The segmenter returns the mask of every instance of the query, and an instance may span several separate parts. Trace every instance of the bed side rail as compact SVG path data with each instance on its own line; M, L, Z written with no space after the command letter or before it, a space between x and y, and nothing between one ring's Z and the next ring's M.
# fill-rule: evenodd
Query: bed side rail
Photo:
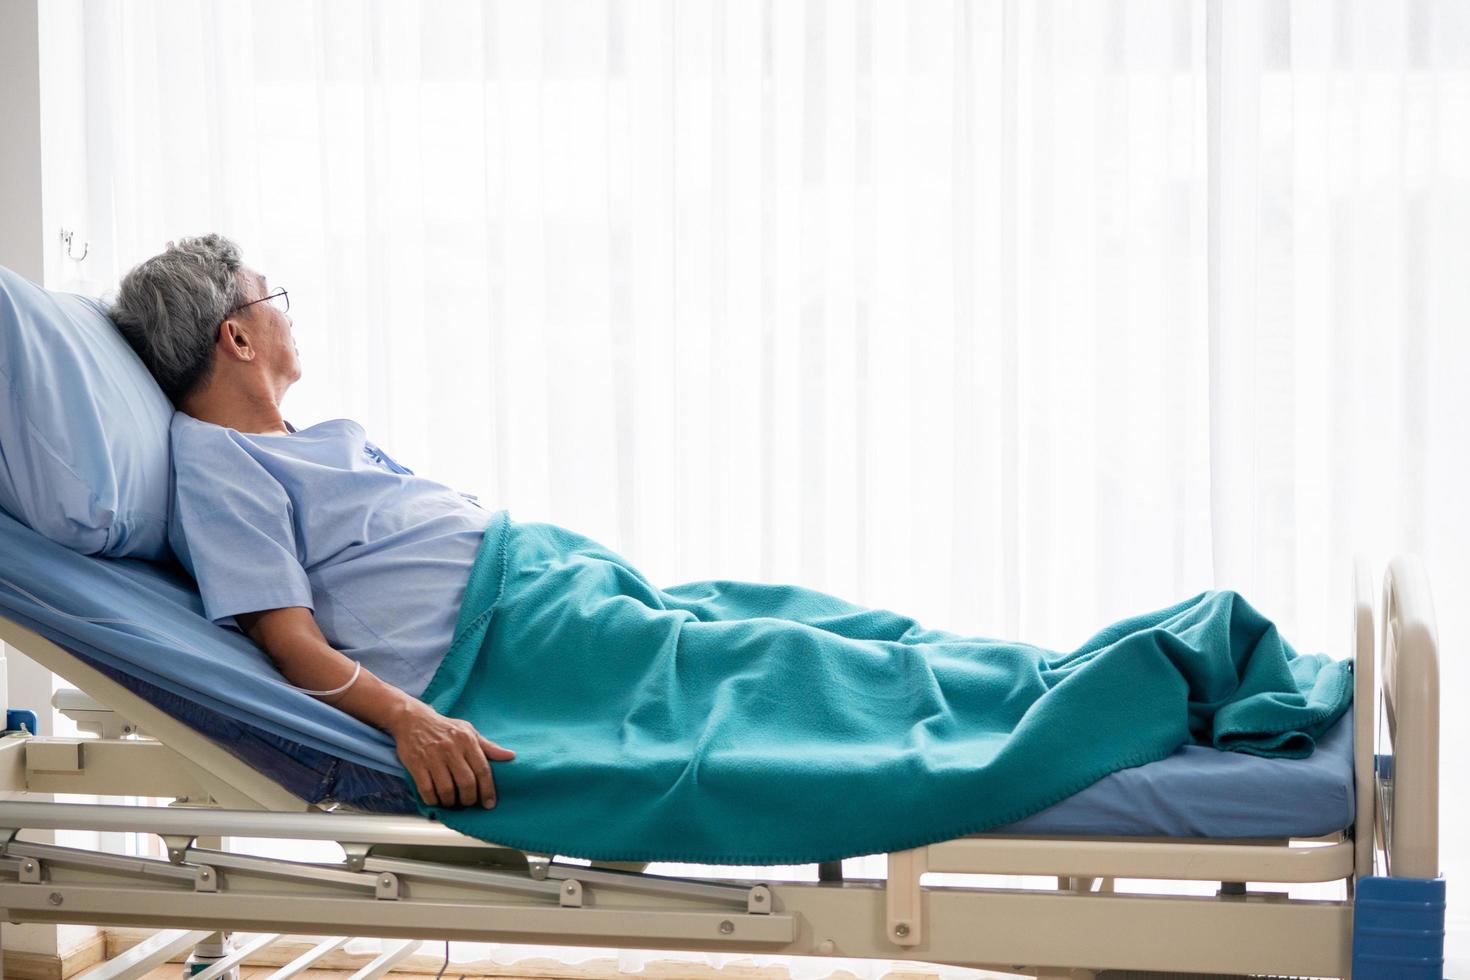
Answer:
M1429 879L1439 877L1438 850L1439 698L1440 692L1437 630L1427 574L1417 556L1399 556L1392 561L1385 576L1380 665L1382 699L1378 720L1378 754L1375 762L1378 818L1388 874L1394 877Z
M1355 691L1354 695L1355 879L1371 876L1375 873L1375 848L1376 805L1374 724L1376 716L1376 662L1373 575L1369 561L1362 555L1355 557L1353 569L1353 603L1350 642L1350 650L1354 660Z

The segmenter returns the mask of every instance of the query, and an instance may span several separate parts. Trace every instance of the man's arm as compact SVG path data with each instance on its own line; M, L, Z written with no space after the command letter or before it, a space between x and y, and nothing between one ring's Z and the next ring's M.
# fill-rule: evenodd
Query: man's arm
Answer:
M410 772L424 801L431 805L470 805L477 801L488 809L496 803L490 760L509 761L515 753L483 737L467 722L442 716L430 706L364 670L346 692L322 699L393 736L400 760ZM264 649L291 683L309 690L332 690L351 678L355 662L329 645L309 608L287 607L235 615L236 622L257 645Z

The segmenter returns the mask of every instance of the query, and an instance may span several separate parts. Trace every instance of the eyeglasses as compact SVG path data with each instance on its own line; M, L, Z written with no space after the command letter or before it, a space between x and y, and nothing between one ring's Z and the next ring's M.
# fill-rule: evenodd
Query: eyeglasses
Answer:
M233 313L255 304L263 302L269 302L277 309L284 313L288 313L290 308L288 291L283 288L275 291L262 298L242 304L233 308L228 312Z

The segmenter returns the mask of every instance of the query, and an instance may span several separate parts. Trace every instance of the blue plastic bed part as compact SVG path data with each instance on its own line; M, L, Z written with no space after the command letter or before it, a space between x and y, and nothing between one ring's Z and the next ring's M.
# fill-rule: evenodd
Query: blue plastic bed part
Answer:
M28 709L10 709L6 711L5 726L6 732L15 732L24 731L33 735L38 733L38 720L35 712Z
M1373 876L1359 879L1355 892L1352 976L1357 980L1384 978L1442 980L1444 964L1445 882L1442 878L1426 879Z

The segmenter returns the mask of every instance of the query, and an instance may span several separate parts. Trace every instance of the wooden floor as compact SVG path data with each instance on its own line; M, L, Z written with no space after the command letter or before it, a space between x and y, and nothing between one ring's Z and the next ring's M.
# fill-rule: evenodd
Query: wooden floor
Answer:
M345 970L320 970L312 969L296 975L307 980L348 980L355 971ZM143 980L181 980L181 964L171 963L151 971ZM885 980L938 980L937 975L929 971L915 971L895 970L886 975ZM263 980L281 968L276 966L242 967L239 980ZM652 976L661 980L677 979L690 974L679 972L675 966L672 970L662 970L641 974L625 974L632 980L642 976ZM388 974L388 980L435 980L435 973L400 973L395 971ZM440 980L495 980L483 974L463 976L454 971L452 962ZM558 980L561 976L568 980L578 980L577 975L571 972L561 975L555 972L536 973L539 980ZM855 975L845 970L836 970L828 980L855 979ZM1010 975L985 973L1001 980L1024 980Z
M346 980L352 976L354 971L322 970L311 969L296 975L307 980ZM145 976L144 980L181 980L181 966L177 963L169 963L152 971ZM240 972L240 980L263 980L281 968L276 966L244 967ZM393 980L434 980L434 974L404 973L393 972L388 975ZM453 971L452 967L445 972L441 980L461 980L461 975ZM469 980L487 980L482 975Z

